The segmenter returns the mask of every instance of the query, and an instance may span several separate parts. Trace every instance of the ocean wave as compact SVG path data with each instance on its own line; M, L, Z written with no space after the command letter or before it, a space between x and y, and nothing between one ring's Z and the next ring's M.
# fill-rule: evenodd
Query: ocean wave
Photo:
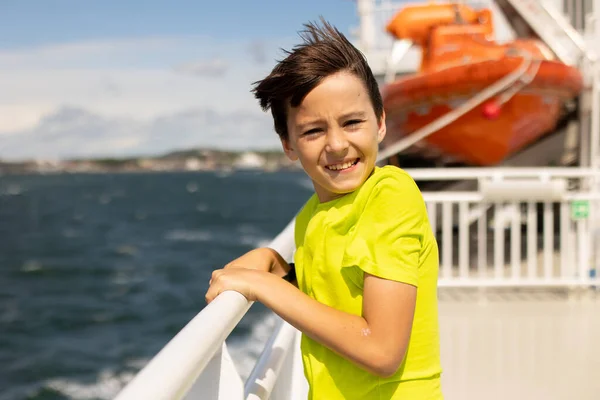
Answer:
M165 238L167 240L175 241L196 242L206 242L211 241L215 238L212 233L204 230L173 230L166 233Z
M194 193L198 191L199 187L197 183L195 182L189 182L186 186L186 190L190 193Z
M242 235L238 238L239 242L245 245L251 246L255 248L264 247L268 245L272 240L272 239L264 237L259 237L248 235Z
M208 242L221 244L238 243L255 248L268 245L272 239L261 234L256 229L250 230L247 228L238 228L233 235L229 232L211 232L207 230L192 230L178 229L166 232L165 236L165 240L187 242Z
M114 398L125 385L135 377L135 372L130 371L126 371L118 373L112 370L104 370L100 372L96 381L89 383L82 383L72 379L68 379L60 378L47 381L42 389L54 391L71 399L76 400L106 400Z
M20 269L21 272L26 272L26 273L30 272L34 272L42 270L42 263L36 260L28 260L23 263L23 264Z
M110 369L104 369L98 375L96 380L92 382L82 382L75 379L58 378L46 381L41 389L50 390L74 400L104 400L113 399L135 376L137 372L128 369L120 372ZM227 346L241 379L245 382L252 371L268 339L272 333L278 318L274 313L267 313L255 322L247 335L231 337L226 340ZM151 360L131 360L126 363L126 367L140 370Z
M23 194L24 190L22 186L15 184L10 184L4 188L0 188L0 196L4 195L9 196L15 196Z
M239 224L236 228L238 235L239 242L245 245L251 246L255 248L267 246L273 239L264 235L258 228L250 224Z
M209 207L208 204L204 203L198 203L196 207L196 210L199 212L204 212L208 211Z

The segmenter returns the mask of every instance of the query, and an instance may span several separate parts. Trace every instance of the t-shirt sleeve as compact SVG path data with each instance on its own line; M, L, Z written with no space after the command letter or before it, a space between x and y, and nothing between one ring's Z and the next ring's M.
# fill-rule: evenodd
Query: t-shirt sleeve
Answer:
M294 244L296 249L303 244L306 231L309 220L310 220L311 210L314 204L314 200L313 196L306 202L295 216L294 227Z
M385 177L374 186L368 198L349 241L344 258L343 263L345 267L355 266L368 273L379 277L418 286L418 274L419 262L423 240L424 225L427 217L425 204L421 194L414 180L406 172L389 177Z

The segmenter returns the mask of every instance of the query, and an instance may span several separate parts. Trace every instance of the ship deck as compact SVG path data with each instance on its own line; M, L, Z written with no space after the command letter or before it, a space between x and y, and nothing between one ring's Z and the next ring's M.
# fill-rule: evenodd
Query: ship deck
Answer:
M446 400L461 399L511 400L528 399L560 400L572 399L583 400L600 398L600 290L569 291L527 290L446 289L440 289L440 318L441 352L443 372L443 390Z

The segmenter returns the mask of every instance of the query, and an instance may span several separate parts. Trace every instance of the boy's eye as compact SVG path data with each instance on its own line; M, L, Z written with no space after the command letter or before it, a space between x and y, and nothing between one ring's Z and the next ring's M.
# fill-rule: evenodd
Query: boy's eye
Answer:
M359 124L363 122L363 120L355 119L353 120L349 120L351 121L346 122L345 126L354 126Z
M315 128L311 129L303 133L304 135L308 135L317 133L321 131L321 128Z

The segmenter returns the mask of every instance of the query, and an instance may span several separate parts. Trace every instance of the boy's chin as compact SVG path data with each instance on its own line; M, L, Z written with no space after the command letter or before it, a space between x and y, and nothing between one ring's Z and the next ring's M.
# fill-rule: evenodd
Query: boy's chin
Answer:
M342 196L353 192L359 188L361 182L356 181L358 182L348 182L347 184L339 185L335 185L327 187L327 191L337 196Z

